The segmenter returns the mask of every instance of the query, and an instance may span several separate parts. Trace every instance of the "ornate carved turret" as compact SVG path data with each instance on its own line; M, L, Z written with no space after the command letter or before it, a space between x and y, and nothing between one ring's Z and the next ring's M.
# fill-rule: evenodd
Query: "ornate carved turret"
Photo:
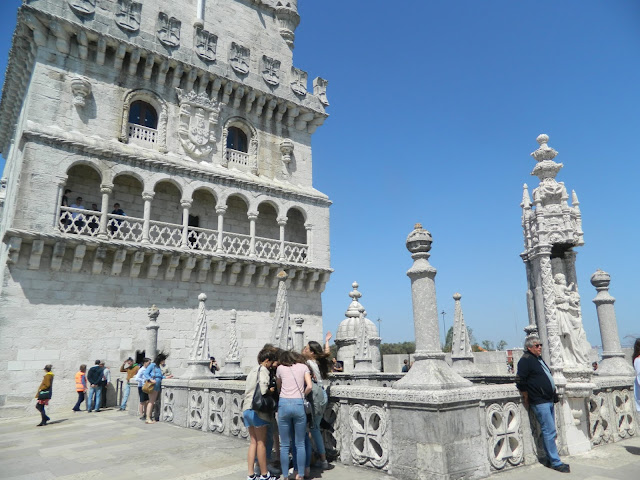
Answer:
M205 302L207 298L206 294L202 293L198 296L199 304L198 318L196 322L194 335L188 363L189 366L185 374L182 378L193 379L209 379L213 376L209 368L210 356L207 319L205 306Z
M468 376L481 375L481 371L474 365L474 358L467 328L464 319L460 301L461 297L461 293L455 293L453 297L455 304L452 346L451 354L452 368L457 372L464 376Z

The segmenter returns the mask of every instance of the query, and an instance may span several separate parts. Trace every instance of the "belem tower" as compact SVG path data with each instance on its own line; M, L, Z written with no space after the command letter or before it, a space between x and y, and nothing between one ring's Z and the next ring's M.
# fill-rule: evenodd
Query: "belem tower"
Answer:
M331 273L329 243L329 198L313 188L311 136L327 117L327 81L316 77L309 92L307 73L293 66L294 33L300 21L296 1L260 0L25 0L20 8L0 108L0 151L7 161L0 192L2 250L0 258L0 416L19 416L28 406L44 365L52 362L57 379L56 404L66 405L76 393L69 385L80 364L103 358L115 372L123 359L147 346L146 324L158 321L158 348L171 352L170 365L177 374L186 371L199 293L206 293L211 353L223 364L232 331L240 338L239 353L243 370L253 364L257 351L271 336L279 272L285 271L290 315L303 319L306 337L320 340L322 332L321 294Z

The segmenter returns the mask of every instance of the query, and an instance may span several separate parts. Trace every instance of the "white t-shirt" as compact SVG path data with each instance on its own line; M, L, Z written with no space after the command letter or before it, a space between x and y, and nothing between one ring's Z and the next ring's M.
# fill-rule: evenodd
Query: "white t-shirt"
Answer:
M306 363L310 370L312 375L311 375L313 380L320 386L322 387L323 385L323 380L318 366L316 362L315 361L310 359Z

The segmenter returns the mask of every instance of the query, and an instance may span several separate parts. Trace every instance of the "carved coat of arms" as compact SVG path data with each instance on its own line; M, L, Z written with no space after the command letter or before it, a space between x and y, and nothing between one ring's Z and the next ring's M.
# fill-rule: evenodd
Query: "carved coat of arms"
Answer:
M132 0L118 0L118 6L115 15L115 23L121 28L128 31L134 32L139 30L141 21L141 17L142 3L136 2Z
M158 39L165 45L169 47L177 47L180 43L180 34L181 22L174 17L170 17L162 11L158 14L157 33Z
M229 55L229 62L234 70L241 74L247 74L249 71L250 49L232 42Z
M262 60L262 76L265 82L269 85L274 86L278 86L280 82L279 75L280 68L281 62L265 55L263 55Z
M306 96L307 92L307 87L308 75L305 71L292 67L291 72L291 81L290 85L293 92L297 95L302 97Z
M72 10L80 14L86 15L93 14L95 11L96 0L68 0L68 3Z
M314 81L314 95L317 96L320 101L324 106L328 106L329 102L327 96L327 92L328 80L322 78L318 76Z
M185 151L191 156L197 158L207 155L211 152L216 142L215 128L218 124L220 109L217 101L211 100L204 94L197 94L193 91L186 93L181 89L176 88L180 106L180 122L178 130L179 137Z
M195 34L195 50L198 56L204 60L209 61L215 61L216 59L217 36L205 30L200 27L196 27Z

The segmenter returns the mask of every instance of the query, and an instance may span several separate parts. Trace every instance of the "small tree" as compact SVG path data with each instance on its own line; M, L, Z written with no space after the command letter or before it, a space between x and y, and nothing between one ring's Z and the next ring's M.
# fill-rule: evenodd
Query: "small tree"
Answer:
M492 351L495 350L494 343L493 341L487 340L483 340L481 343L483 348L488 351Z
M496 348L498 351L503 351L505 348L507 344L508 343L504 340L500 340L497 345Z

